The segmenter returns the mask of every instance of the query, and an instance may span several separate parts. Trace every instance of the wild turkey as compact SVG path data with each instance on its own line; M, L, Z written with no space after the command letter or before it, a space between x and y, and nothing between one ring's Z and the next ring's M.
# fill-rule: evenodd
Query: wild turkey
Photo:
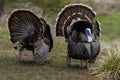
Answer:
M50 28L49 26L43 18L41 18L39 19L32 11L25 9L17 9L19 10L14 10L10 15L8 19L8 26L10 34L10 39L12 43L14 43L18 42L18 45L14 47L14 48L18 49L19 53L18 54L18 60L21 61L21 57L22 51L24 48L33 52L35 62L39 64L45 63L44 62L47 58L49 51L51 51L51 50L53 46L53 40L51 35Z
M98 40L99 35L100 37L100 32L101 30L99 26L100 23L97 21L93 22L94 17L95 19L96 14L91 7L86 6L88 5L80 4L69 4L71 5L66 5L60 12L57 17L55 27L56 25L56 36L64 36L66 40L67 43L68 41L68 52L66 60L67 58L67 64L70 65L71 59L71 58L78 59L86 61L86 68L87 66L87 62L91 63L94 62L94 61L99 53L100 49L100 44Z

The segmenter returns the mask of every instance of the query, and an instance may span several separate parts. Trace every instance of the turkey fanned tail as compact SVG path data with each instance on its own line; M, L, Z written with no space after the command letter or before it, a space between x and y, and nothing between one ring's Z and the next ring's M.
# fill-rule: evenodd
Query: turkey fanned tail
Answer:
M9 17L8 22L8 26L10 33L11 41L14 43L18 41L20 41L24 39L26 37L36 35L41 32L43 31L43 26L42 28L43 25L40 21L38 17L32 12L28 10L20 9L22 10L17 10L13 11Z

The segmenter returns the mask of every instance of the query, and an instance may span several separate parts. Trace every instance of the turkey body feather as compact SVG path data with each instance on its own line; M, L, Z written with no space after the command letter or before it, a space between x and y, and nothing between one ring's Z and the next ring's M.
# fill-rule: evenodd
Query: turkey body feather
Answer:
M69 56L75 59L85 60L89 59L96 58L96 57L98 54L100 50L100 44L98 40L95 41L90 43L82 42L77 42L77 43L72 40L71 35L68 40L68 51L69 49L68 54Z

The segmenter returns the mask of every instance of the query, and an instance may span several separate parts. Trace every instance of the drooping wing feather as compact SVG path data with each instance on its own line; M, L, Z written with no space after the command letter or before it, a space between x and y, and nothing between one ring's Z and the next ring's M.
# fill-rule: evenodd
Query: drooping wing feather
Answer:
M44 29L43 25L40 21L40 20L32 11L23 9L18 9L20 10L14 10L10 15L8 19L8 26L10 33L11 41L14 43L18 41L22 40L29 35L34 34L34 33L39 32L39 33L43 31Z
M35 49L35 54L34 59L36 63L41 64L47 59L49 52L49 45L50 43L48 39L44 40L46 39L42 40L44 39L41 39L37 40L37 42L33 45L35 46L34 51Z
M49 50L50 52L53 47L53 40L51 32L51 28L50 27L48 23L47 25L47 21L46 23L45 19L41 18L40 17L41 23L45 25L44 36L46 38L50 40L50 49Z

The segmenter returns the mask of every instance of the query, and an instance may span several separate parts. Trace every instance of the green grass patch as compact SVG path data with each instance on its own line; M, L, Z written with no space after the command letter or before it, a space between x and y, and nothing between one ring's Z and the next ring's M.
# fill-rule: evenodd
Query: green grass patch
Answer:
M120 17L120 11L116 11L114 12L113 10L113 12L106 15L98 15L97 18L100 22L101 23L102 33L101 39L104 40L111 40L120 38L119 34L120 36L120 25L119 27L120 23L119 21L120 21L119 15Z

